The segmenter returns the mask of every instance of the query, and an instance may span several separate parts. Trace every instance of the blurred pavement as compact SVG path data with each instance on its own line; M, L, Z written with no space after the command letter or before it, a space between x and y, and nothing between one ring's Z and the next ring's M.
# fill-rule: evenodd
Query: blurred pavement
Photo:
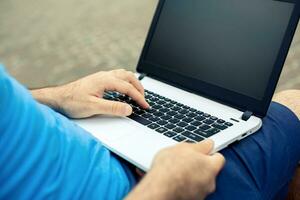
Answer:
M4 63L12 74L20 81L30 87L40 87L51 85L61 84L96 71L120 68L125 68L130 70L134 70L148 30L158 0L149 0L145 1L135 0L99 0L95 1L75 0L63 0L59 1L43 0L0 0L0 61ZM299 27L283 71L278 90L293 88L300 88L300 29Z

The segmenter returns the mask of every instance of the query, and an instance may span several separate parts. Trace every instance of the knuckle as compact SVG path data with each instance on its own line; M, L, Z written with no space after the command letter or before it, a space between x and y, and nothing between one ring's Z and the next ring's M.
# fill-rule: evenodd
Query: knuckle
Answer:
M113 103L111 107L112 114L113 113L118 113L119 111L119 106L120 108L119 104L115 103Z
M119 68L118 73L123 74L127 71L124 69L120 69Z
M133 85L129 84L128 85L128 89L130 93L135 94L136 94L136 90Z
M126 93L128 94L132 92L132 85L126 82L122 83L124 84L124 88Z
M133 72L129 71L128 70L128 74L130 77L134 77L135 79L135 74Z
M214 192L216 189L216 184L214 180L209 186L208 191L210 193Z

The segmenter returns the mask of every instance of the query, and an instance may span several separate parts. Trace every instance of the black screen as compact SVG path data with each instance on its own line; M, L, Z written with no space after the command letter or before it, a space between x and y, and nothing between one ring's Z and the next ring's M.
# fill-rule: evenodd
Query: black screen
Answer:
M165 0L158 22L145 57L146 62L169 70L190 77L260 100L263 98L271 74L279 52L282 41L295 5L288 2L269 0Z

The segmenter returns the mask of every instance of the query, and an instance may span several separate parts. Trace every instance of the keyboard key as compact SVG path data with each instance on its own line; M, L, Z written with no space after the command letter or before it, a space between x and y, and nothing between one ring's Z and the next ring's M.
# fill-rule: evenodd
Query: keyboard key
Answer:
M170 103L173 104L173 107L176 103L176 101L170 99Z
M189 111L192 112L197 112L197 110L193 108L189 108Z
M159 125L155 123L153 123L147 126L150 127L148 128L155 129L159 127Z
M167 112L166 114L172 116L177 115L179 113L175 111L169 111L171 112Z
M187 136L186 137L196 141L199 142L203 140L203 138L195 134L188 131L186 131L182 133L183 136Z
M227 126L219 124L213 124L212 126L216 128L222 130L226 130L224 129L229 128Z
M173 104L169 103L167 104L165 104L164 107L169 108L173 107Z
M204 131L207 133L211 135L213 135L220 132L220 130L216 128L211 128L211 129Z
M171 138L177 135L176 133L170 131L165 133L164 134L164 135Z
M229 122L226 122L225 125L228 126L233 126L233 124Z
M150 106L152 107L157 104L154 102L156 101L151 101L150 99L147 101Z
M165 125L166 128L171 129L175 128L176 126L174 124L168 123L170 124Z
M175 111L177 111L181 109L180 107L177 106L170 108Z
M184 142L191 143L197 143L194 141L189 139Z
M198 129L195 131L193 132L198 135L206 138L210 137L210 134L203 131L199 129Z
M196 127L194 126L191 126L191 125L184 128L190 131L192 131L196 129Z
M214 121L209 119L207 119L202 122L209 125L214 123Z
M164 115L164 113L158 111L152 114L156 115L154 116L160 117Z
M184 131L184 129L179 127L176 128L172 130L176 132L176 133L180 133Z
M203 131L199 129L194 132L196 134L207 138L215 134L220 132L221 131L215 128L211 128L211 129Z
M163 127L161 127L155 130L158 131L156 132L163 133L167 131L167 129Z
M185 115L181 114L176 114L178 115L173 116L178 119L182 119L185 118Z
M151 97L146 99L151 102L155 102L156 98L155 97Z
M188 123L184 122L179 122L177 125L181 127L189 126L188 125Z
M188 113L187 116L192 118L197 116L197 114L190 112L192 113Z
M184 106L184 105L178 102L177 101L176 105L181 108Z
M202 115L204 113L201 111L196 111L197 116L198 115Z
M163 97L162 95L162 99L166 101L170 100L166 97Z
M187 110L188 109L191 107L185 105L183 106L182 107L182 108Z
M149 113L144 113L146 114L142 114L142 117L147 118L145 119L152 117L153 117L153 115Z
M164 125L168 123L168 122L164 120L161 120L157 122L157 124L162 125Z
M146 110L148 111L146 112L151 113L155 113L156 111L156 109L150 108Z
M159 105L155 104L157 105L152 106L152 108L157 109L161 109L162 107L163 106Z
M172 118L172 117L168 115L163 115L165 116L161 116L161 119L166 120L168 120Z
M214 116L212 116L211 115L210 120L216 121L218 118Z
M135 114L133 114L129 116L129 118L135 121L144 125L148 125L152 122L148 120Z
M205 124L201 125L198 127L198 128L202 130L206 130L211 128L211 127Z
M218 123L220 124L226 122L224 120L220 119L218 119L217 122Z
M153 121L151 122L156 122L160 120L160 118L158 117L154 117L156 116L148 118L148 120Z
M202 123L198 121L194 121L190 123L192 124L190 125L198 126L202 125Z
M207 118L211 116L210 114L205 113L201 115L205 117Z
M205 117L201 116L196 116L198 117L193 118L198 121L202 121L206 119Z
M169 122L175 124L179 122L180 120L176 118L171 118L173 119L168 120Z
M181 136L183 135L179 135L173 138L175 141L181 142L187 139L185 138L187 137Z
M142 110L140 109L134 112L139 115L146 113L145 112L145 110Z
M125 101L129 101L130 99L127 95L123 95L119 97L119 99Z
M189 123L194 120L188 117L186 117L181 120L187 123Z
M160 100L156 103L160 105L163 105L163 104L167 103L164 101L163 100ZM161 98L160 98L161 99Z
M166 113L170 111L171 110L167 108L163 108L158 111L165 113Z
M188 113L188 110L184 109L182 109L178 111L180 114L184 114Z

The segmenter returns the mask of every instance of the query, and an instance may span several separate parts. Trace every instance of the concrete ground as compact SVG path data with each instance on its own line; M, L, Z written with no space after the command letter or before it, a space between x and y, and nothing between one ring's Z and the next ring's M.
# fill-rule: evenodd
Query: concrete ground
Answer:
M134 70L148 30L157 2L157 0L149 0L145 1L135 0L99 0L95 1L75 0L63 0L59 1L43 0L0 0L0 61L5 64L10 72L20 81L29 87L41 87L51 85L61 84L96 71L120 68L125 68L130 70ZM299 27L291 48L279 83L278 90L293 88L300 88L300 29Z

